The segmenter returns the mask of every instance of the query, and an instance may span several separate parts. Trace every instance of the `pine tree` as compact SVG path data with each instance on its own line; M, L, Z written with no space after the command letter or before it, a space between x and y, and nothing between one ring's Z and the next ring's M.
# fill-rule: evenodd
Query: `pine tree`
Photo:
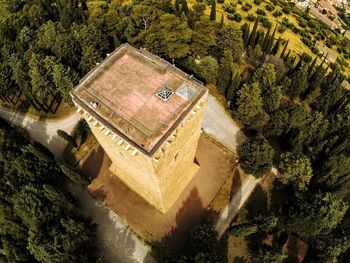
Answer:
M212 0L212 3L210 15L210 21L216 21L216 0Z
M289 38L285 44L280 56L281 59L284 59L284 57L287 47L289 43Z

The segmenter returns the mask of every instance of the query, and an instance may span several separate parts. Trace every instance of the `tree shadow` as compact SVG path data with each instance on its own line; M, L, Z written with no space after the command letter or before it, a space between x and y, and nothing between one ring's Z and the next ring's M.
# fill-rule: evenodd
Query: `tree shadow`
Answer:
M68 182L66 186L67 190L72 194L77 201L79 206L83 212L83 213L92 218L93 222L97 224L96 245L100 252L103 252L99 255L103 262L140 262L137 253L136 242L139 242L130 229L124 226L118 216L104 205L103 202L94 199L87 190L72 182ZM154 262L153 257L148 253L142 262Z
M239 256L237 256L233 259L233 263L248 263L248 260L243 257Z
M91 151L86 159L83 164L79 167L79 171L80 171L85 175L92 180L96 178L100 172L103 162L105 153L102 147L99 144L98 148Z
M159 242L154 243L154 246L161 256L164 257L172 256L183 246L187 239L193 226L199 223L206 210L203 206L197 189L193 188L181 207L176 214L175 224L167 234L163 236Z
M266 214L268 211L268 198L267 194L260 184L258 184L253 191L250 196L245 205L245 207L247 211L246 219L248 220L252 220L257 216Z

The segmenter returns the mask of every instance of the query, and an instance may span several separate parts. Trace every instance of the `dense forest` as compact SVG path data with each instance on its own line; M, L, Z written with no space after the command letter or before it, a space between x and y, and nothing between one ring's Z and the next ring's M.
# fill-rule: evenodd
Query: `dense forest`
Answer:
M71 176L74 172L67 168L61 170L60 166L49 151L40 144L26 140L23 136L8 126L6 122L1 119L0 126L0 244L0 262L93 262L96 255L92 242L95 236L95 227L90 220L81 215L73 197L62 188L62 184L65 179L66 173Z
M314 262L336 262L349 257L348 250L350 246L348 201L350 196L346 189L349 182L350 168L350 92L343 88L344 74L334 65L327 65L326 56L312 58L306 54L291 57L287 39L274 37L278 28L260 29L258 17L252 28L246 24L239 28L226 24L223 17L216 18L216 1L198 1L190 8L185 0L173 2L169 0L97 1L90 4L83 0L29 0L1 1L0 34L0 68L0 98L11 103L13 96L25 96L27 101L38 111L48 112L52 101L62 99L69 103L69 92L80 79L118 45L127 42L138 47L144 47L191 73L208 84L216 85L218 91L225 99L234 119L239 121L249 138L239 149L242 170L260 177L264 176L274 165L277 169L276 190L285 193L286 198L269 202L269 213L260 215L245 224L232 226L229 232L233 235L253 235L262 231L277 237L271 246L252 248L252 255L260 262L282 262L284 258L278 236L291 233L304 240L311 246L307 257ZM55 180L61 173L56 163L43 157L34 144L27 142L14 132L2 127L1 146L2 177L1 214L2 226L1 240L3 255L10 261L31 261L54 262L65 257L68 262L86 262L88 255L82 253L88 246L92 234L81 229L91 228L90 223L73 212L74 206L70 197L56 187ZM214 242L210 235L193 234L194 244L202 259L212 255L210 241ZM64 219L57 221L56 215L66 210ZM210 8L210 17L203 12ZM208 242L201 246L199 240Z

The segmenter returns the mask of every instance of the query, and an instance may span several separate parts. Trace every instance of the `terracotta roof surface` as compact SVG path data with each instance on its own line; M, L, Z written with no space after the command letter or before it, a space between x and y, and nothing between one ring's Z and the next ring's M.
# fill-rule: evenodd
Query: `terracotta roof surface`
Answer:
M136 49L126 44L122 45L87 75L71 93L74 102L90 112L94 117L113 131L122 135L145 151L150 152L175 125L177 121L182 119L194 105L208 90L202 84L162 59L144 50ZM167 101L155 95L158 91L165 87L174 92ZM188 86L191 96L182 96L184 86ZM181 87L182 94L176 91Z

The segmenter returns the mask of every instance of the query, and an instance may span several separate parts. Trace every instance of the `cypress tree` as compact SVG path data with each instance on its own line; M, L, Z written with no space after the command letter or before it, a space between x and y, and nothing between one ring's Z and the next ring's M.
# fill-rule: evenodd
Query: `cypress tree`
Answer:
M187 17L189 13L188 3L187 5L187 0L182 0L182 10L181 10Z
M212 3L210 17L210 21L216 21L216 0L212 0Z
M233 67L233 61L232 52L229 50L225 50L224 53L223 57L221 58L218 70L218 89L220 93L226 97L227 91L228 88L230 84Z
M249 36L247 43L247 47L250 46L252 46L254 44L256 36L257 29L259 21L259 17L257 17L254 24L252 31Z
M249 37L250 33L250 24L245 23L241 26L242 36L244 47L245 50L247 47Z
M269 27L266 33L265 37L263 41L263 43L261 47L262 47L262 51L265 52L268 45L268 40L269 42L271 28Z
M224 15L223 12L221 18L220 23L220 27L221 29L224 25Z
M310 77L314 68L314 67L316 64L318 56L315 56L315 58L311 64L308 70L308 73L309 77Z
M291 50L289 49L284 59L285 62L288 62L289 57L291 52Z
M285 44L280 56L281 59L284 59L284 57L287 47L289 43L289 38Z
M266 49L266 53L269 54L271 51L275 38L276 31L277 29L278 23L277 23L271 36L269 39L269 41Z
M279 37L274 46L272 49L271 53L272 55L276 55L278 52L281 40L281 37Z
M177 11L175 11L178 16L180 16L181 12L180 7L180 0L175 0L175 10Z
M240 87L241 83L241 78L239 73L238 72L232 77L230 85L227 92L227 96L226 96L228 101L230 102L231 108L234 108L236 104L237 98L237 93Z

